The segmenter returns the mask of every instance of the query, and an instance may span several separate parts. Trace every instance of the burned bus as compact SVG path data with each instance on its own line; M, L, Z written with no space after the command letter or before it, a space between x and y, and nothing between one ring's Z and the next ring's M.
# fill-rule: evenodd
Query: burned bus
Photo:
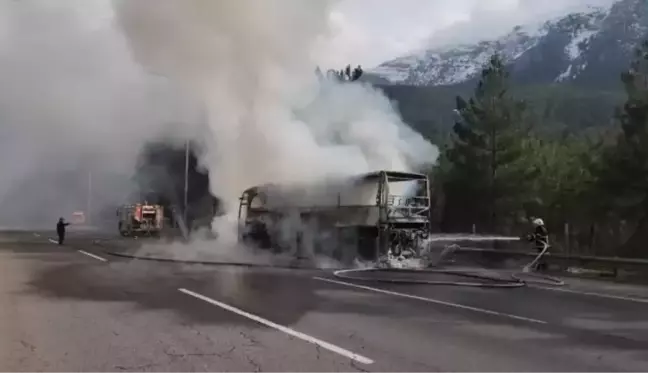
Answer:
M368 261L374 261L390 253L397 255L407 252L417 255L429 233L430 225L429 213L430 209L429 184L427 176L422 174L390 171L378 171L351 178L320 183L288 186L269 184L250 188L244 191L240 198L238 217L239 221L239 240L249 244L279 252L289 250L299 253L308 252L328 255L346 264L356 258Z

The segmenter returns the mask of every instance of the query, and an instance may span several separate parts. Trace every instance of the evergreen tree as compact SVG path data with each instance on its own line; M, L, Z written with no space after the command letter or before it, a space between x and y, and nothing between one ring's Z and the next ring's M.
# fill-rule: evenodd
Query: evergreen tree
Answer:
M351 65L347 65L345 68L338 71L336 70L329 70L327 74L328 74L329 78L334 78L342 82L350 82L357 81L363 75L363 71L360 65L353 69L352 70Z
M631 64L630 69L622 74L622 80L627 97L626 102L616 115L619 123L619 132L615 142L604 151L602 164L598 171L601 189L608 197L610 207L620 214L620 218L632 220L638 223L634 235L620 248L619 255L635 255L640 254L639 249L644 251L648 237L648 40L636 52L635 59Z
M533 202L528 204L530 215L543 217L551 231L558 233L564 230L564 223L569 223L571 228L580 230L587 229L599 215L598 206L591 201L597 197L592 194L592 177L590 164L596 162L599 143L584 136L568 136L560 139L532 138L527 154L531 156L538 174L534 179Z
M351 81L356 81L361 78L363 74L363 70L361 66L359 64L353 71L351 77Z
M516 218L516 213L521 211L529 195L535 172L524 155L528 130L525 124L527 108L525 102L512 98L509 93L508 84L509 77L499 56L495 55L483 70L473 97L467 101L457 96L455 112L459 119L454 126L451 143L442 162L445 171L446 217L452 220L453 213L457 214L457 218L468 215L473 221L494 231L504 223L509 223Z

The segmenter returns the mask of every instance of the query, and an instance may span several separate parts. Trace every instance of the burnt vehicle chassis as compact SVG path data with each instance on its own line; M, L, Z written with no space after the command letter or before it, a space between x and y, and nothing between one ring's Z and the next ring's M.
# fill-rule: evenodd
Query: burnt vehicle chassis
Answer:
M419 256L430 227L429 211L430 206L428 177L422 174L388 171L380 171L362 175L333 191L327 186L328 202L309 205L308 198L297 198L295 193L274 185L267 185L250 188L244 191L240 199L238 216L239 220L239 241L276 252L292 251L297 256L306 256L310 253L327 255L348 265L357 258L363 261L375 261L390 254L397 256L405 254ZM347 201L342 196L347 189L361 188L365 191L362 201ZM417 186L407 195L392 194L394 183L407 182ZM286 229L286 226L300 226L296 229Z

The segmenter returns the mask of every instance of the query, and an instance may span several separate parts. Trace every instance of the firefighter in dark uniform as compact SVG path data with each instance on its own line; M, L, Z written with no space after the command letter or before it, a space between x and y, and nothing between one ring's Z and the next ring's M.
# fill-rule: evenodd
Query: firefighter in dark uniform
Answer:
M549 244L549 234L544 222L541 218L535 218L531 221L534 227L534 232L527 236L528 241L533 242L535 248L538 253L541 253ZM541 259L537 265L537 269L542 270L547 269L547 263Z
M70 225L70 223L65 222L63 217L61 217L58 222L56 227L58 238L58 244L61 245L63 244L65 238L66 226Z

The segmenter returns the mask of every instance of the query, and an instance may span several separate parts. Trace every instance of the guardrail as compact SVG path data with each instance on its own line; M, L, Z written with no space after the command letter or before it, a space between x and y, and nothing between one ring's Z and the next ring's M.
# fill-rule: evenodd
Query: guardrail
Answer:
M586 266L588 265L597 264L611 270L616 277L619 269L624 269L641 270L648 274L648 259L641 259L614 257L580 256L549 252L543 256L543 260L550 264L558 264L563 266L572 265ZM459 253L481 253L485 256L513 257L534 259L538 254L537 252L480 248L460 247Z

